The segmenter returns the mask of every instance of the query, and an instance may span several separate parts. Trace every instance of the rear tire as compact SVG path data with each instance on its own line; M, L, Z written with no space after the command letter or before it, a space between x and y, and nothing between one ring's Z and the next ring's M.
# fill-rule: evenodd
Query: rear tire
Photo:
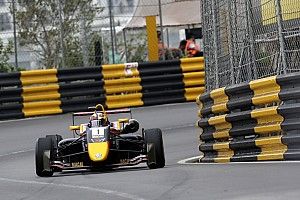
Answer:
M50 151L50 158L51 158L52 144L52 139L49 137L45 137L47 138L38 138L37 142L36 143L35 156L36 170L36 174L41 177L49 177L53 175L53 171L50 167L50 161L51 159L46 159L44 155L45 150L46 151ZM49 165L49 169L45 169L45 165Z
M148 156L147 166L151 169L159 168L163 168L165 165L165 159L163 142L162 135L162 131L159 129L149 129L144 131L144 138L147 145L147 158ZM152 150L149 149L150 146L152 146Z

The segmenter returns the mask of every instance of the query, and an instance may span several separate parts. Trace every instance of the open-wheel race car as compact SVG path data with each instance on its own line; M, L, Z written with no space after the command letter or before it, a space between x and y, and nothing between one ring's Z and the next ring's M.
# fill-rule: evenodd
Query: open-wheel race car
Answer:
M52 176L54 172L60 172L64 170L85 169L103 169L136 165L145 162L150 169L165 167L165 160L162 133L160 129L142 129L141 134L138 134L139 130L139 122L132 118L131 109L111 110L105 111L104 107L98 103L93 112L87 112L73 113L73 125L69 127L73 134L73 138L64 139L59 135L48 135L42 138L38 138L35 151L36 173L38 176L45 177ZM108 121L108 114L119 114L121 113L129 113L131 118L123 118L113 122ZM88 123L75 125L75 117L90 116Z

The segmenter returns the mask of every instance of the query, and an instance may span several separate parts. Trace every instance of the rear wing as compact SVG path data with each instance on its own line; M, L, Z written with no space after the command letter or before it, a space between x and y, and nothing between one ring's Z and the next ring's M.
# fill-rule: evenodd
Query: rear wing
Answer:
M107 115L108 114L117 114L130 113L130 118L132 118L132 114L131 109L127 108L125 109L109 110L105 111ZM94 114L94 112L90 112L92 111L88 112L79 112L73 113L72 118L73 124L74 126L75 119L74 119L75 117L84 116L88 116ZM94 107L90 107L89 109L94 109ZM102 111L96 111L102 113L104 112Z
M116 110L110 110L104 111L108 114L115 114L130 113L131 115L131 109L120 109ZM95 112L91 112L92 111L88 112L79 112L73 113L74 118L76 116L84 116L91 115ZM103 113L103 111L99 111L97 112Z

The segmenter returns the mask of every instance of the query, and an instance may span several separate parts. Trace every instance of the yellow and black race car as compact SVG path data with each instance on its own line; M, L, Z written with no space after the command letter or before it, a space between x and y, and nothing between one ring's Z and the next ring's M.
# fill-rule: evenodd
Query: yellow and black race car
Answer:
M60 172L64 170L85 169L98 169L113 168L123 166L131 166L146 162L150 169L157 168L161 168L165 166L165 160L162 133L160 129L150 129L146 130L142 129L141 134L136 134L139 130L139 122L132 118L131 110L127 109L106 111L100 104L93 108L95 112L89 112L73 113L73 125L69 127L75 137L64 139L59 135L48 135L43 138L38 138L35 151L36 173L38 176L45 177L52 176L54 172ZM130 118L119 119L113 122L108 121L108 114L119 114L121 113L130 113ZM90 116L89 123L81 124L77 127L74 122L76 117L86 116Z

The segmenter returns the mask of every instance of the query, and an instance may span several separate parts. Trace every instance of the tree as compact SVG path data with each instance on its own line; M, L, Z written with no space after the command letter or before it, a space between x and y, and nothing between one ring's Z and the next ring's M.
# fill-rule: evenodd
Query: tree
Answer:
M20 40L20 44L26 46L36 52L42 63L45 68L60 67L64 61L66 67L83 66L82 44L81 40L82 30L85 34L90 33L92 23L94 19L96 12L101 12L103 8L96 7L93 3L93 0L18 0L20 7L16 13L16 18Z
M128 39L127 43L128 47L127 52L128 57L127 60L129 62L145 62L147 59L147 37L145 33L143 32L136 32L133 34L128 34Z
M13 47L13 43L11 41L5 46L3 43L2 39L0 37L0 72L9 72L14 71L14 67L8 63L9 58L9 54L13 53L12 52Z

